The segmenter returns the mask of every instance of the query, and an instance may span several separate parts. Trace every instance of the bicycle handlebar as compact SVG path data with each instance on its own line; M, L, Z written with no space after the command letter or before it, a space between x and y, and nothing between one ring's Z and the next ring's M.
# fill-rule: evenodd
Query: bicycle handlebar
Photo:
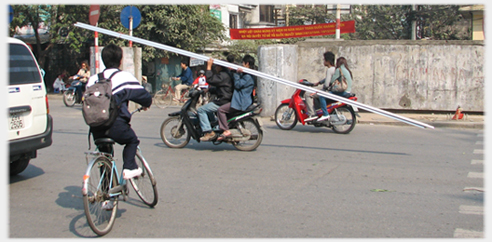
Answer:
M135 114L134 113L142 111L144 108L145 107L141 107L131 112L131 115Z

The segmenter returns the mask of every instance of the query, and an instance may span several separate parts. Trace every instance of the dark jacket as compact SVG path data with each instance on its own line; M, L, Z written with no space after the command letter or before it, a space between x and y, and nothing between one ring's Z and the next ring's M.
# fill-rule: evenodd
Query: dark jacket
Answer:
M207 70L205 74L206 74L206 77L208 84L216 88L216 92L217 96L215 100L213 100L214 103L219 106L223 106L222 105L230 102L232 98L233 90L233 83L230 75L224 70L218 73L214 74L211 70Z
M192 85L193 81L193 77L191 69L188 66L185 71L184 69L181 74L176 77L179 77L182 82L181 83L188 86Z

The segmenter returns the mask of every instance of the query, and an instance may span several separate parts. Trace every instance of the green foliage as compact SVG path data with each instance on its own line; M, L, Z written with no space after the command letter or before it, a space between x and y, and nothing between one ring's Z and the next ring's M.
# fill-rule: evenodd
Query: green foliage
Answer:
M225 29L219 20L211 15L206 5L137 5L136 7L140 10L142 18L140 25L133 30L133 36L152 41L175 47L193 52L203 49L208 45L214 42L221 41L225 38L224 33ZM101 6L102 12L108 13L101 17L99 25L100 27L123 33L129 33L128 29L124 28L120 21L120 13L125 6L119 5L107 5ZM168 53L162 50L158 50L152 47L141 45L135 42L134 46L142 47L144 61L150 61L156 58L167 57L175 53ZM128 46L128 41L111 37L100 36L101 45L112 43L122 46Z
M375 39L411 39L412 27L412 21L415 20L417 25L417 39L431 39L440 40L463 39L470 39L467 32L463 33L456 25L462 18L458 5L418 5L417 10L413 11L411 5L352 5L352 14L348 15L342 15L342 20L355 19L356 23L356 33L350 35L354 39L366 40Z

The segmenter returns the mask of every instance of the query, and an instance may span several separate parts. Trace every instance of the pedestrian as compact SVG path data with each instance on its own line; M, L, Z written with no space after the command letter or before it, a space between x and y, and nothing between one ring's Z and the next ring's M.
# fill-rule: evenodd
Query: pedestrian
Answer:
M142 85L146 91L150 93L151 95L153 91L152 90L152 84L150 83L148 83L147 76L142 76Z

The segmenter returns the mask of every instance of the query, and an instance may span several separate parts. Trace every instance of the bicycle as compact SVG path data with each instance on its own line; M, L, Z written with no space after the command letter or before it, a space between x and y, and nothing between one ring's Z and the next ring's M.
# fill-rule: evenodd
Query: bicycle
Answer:
M100 138L95 140L96 151L85 152L88 166L83 178L83 184L82 191L85 214L90 227L97 235L102 236L110 232L116 219L119 198L121 195L126 202L129 192L127 185L127 181L123 179L123 174L118 172L114 157L114 147L115 141L109 138ZM138 147L136 157L137 164L142 168L142 175L128 180L141 200L150 207L154 207L158 201L158 197L155 178L148 163L143 156L140 147ZM143 108L139 108L131 113L139 112ZM94 157L89 161L91 156Z
M170 106L173 102L175 96L175 92L173 82L172 77L171 77L169 82L166 82L161 85L161 89L154 94L154 98L153 103L157 106L161 108L164 108ZM189 89L183 89L179 100L175 100L181 103L182 103L186 102L189 98L188 93Z

